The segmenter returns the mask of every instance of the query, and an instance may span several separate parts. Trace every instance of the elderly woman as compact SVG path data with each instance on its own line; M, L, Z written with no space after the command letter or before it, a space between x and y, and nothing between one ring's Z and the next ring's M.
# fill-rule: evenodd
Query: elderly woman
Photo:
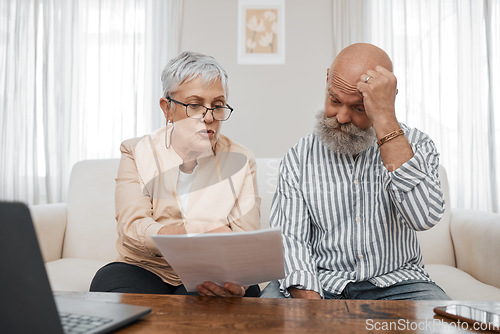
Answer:
M119 254L118 261L108 264L97 272L91 285L91 291L104 291L165 294L188 294L182 282L160 253L152 239L152 235L245 231L258 229L260 215L259 211L260 199L257 194L255 162L250 151L220 134L221 124L229 118L233 110L227 103L228 92L227 73L212 57L192 52L185 52L169 62L162 73L163 93L159 103L168 124L151 135L124 141L121 146L122 156L116 182L116 217L118 224L118 238L116 246ZM229 281L223 287L208 281L196 287L199 295L222 296L260 296L259 286L243 287Z

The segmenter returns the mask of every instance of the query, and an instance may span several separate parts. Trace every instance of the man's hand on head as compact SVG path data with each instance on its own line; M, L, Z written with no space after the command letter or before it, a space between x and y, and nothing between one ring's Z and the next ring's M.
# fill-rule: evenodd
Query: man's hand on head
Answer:
M360 76L360 81L356 86L363 96L366 115L370 120L376 133L378 141L379 140L401 128L395 114L395 99L397 92L397 80L392 72L381 66L377 66L374 70L369 70ZM385 144L379 146L382 160L388 171L391 172L397 169L404 163L411 159L414 154L411 146L405 136L398 136L393 138Z
M367 115L370 119L376 131L378 127L383 127L389 124L397 124L397 121L395 113L395 99L397 92L397 80L395 76L392 72L381 66L377 66L374 70L369 70L360 76L360 82L358 82L357 87L358 91L363 95L365 110Z

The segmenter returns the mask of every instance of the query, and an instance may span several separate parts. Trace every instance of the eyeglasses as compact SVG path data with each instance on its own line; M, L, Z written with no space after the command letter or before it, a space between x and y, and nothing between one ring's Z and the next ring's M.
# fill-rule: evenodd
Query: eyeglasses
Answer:
M228 119L234 109L228 105L224 106L216 106L212 108L208 108L202 105L198 104L186 104L173 99L167 96L167 101L174 102L183 106L186 108L186 115L191 118L200 119L204 118L207 112L211 110L213 119L219 121L224 121Z

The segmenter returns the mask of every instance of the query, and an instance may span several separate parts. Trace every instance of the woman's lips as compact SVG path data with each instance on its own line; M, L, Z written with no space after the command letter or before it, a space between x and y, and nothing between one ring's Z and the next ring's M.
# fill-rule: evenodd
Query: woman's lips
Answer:
M205 138L207 138L212 139L215 134L214 130L209 129L205 129L197 132L197 133Z

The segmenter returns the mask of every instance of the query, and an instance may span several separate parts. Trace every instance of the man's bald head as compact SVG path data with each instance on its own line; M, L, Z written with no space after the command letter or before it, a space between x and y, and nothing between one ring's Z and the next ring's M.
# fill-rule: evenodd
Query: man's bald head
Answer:
M350 85L354 90L359 79L362 74L369 70L374 70L377 66L381 66L391 71L394 69L391 60L385 51L374 45L366 43L356 43L344 48L337 56L333 62L329 70L329 85L332 82L334 74L347 85Z

